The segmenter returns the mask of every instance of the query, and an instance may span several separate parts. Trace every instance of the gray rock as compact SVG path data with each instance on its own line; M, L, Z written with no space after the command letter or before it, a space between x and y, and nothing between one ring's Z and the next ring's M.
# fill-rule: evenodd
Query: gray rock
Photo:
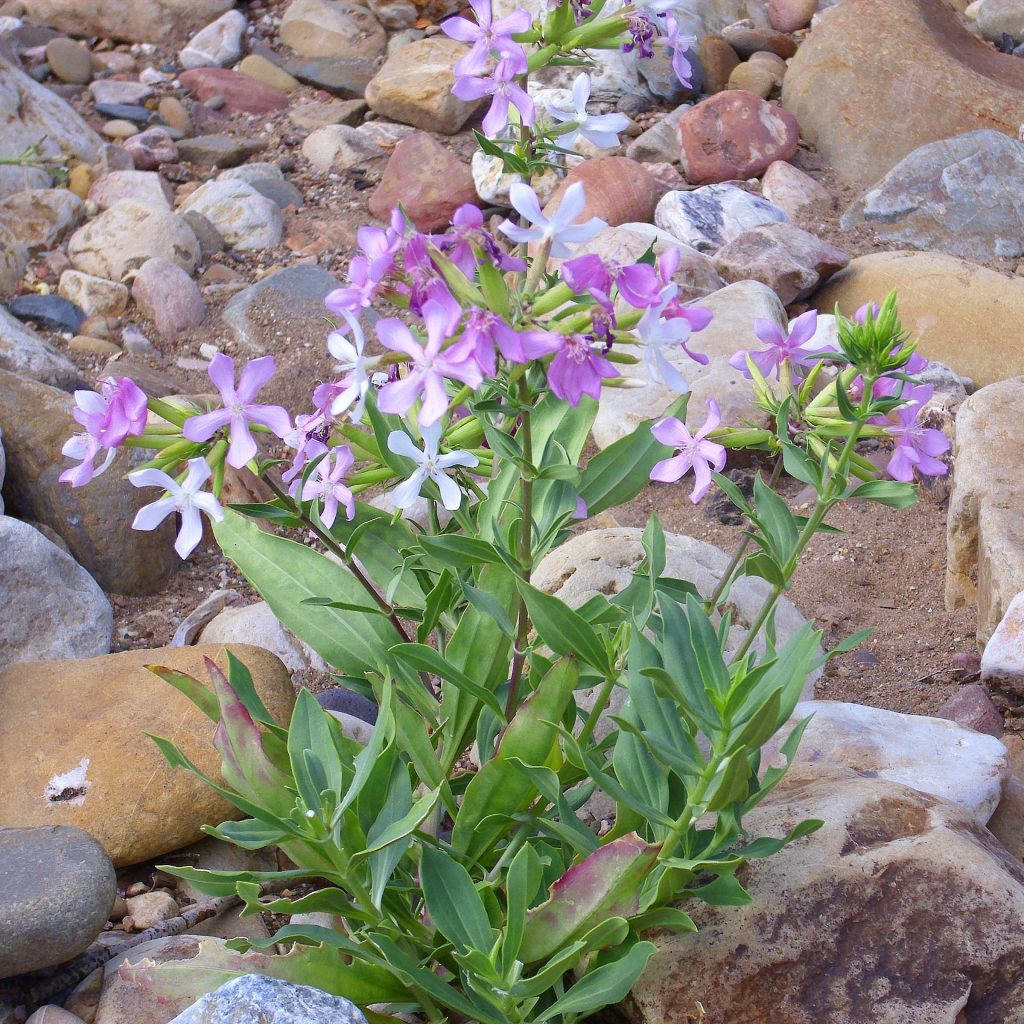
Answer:
M1024 592L1020 592L1010 601L1005 613L985 647L981 662L981 680L992 691L999 691L1012 695L1015 701L1024 695Z
M6 227L25 247L28 252L33 254L55 246L68 231L77 226L84 217L84 203L76 194L66 189L51 188L27 190L13 194L0 201L0 224Z
M654 222L659 227L702 252L713 252L745 231L768 223L788 221L788 217L783 210L759 196L727 183L709 184L691 191L670 191L663 196L656 207Z
M355 1004L317 989L258 975L245 975L228 982L215 991L204 996L194 1005L173 1019L172 1024L250 1024L256 1020L264 1024L366 1024L366 1018Z
M215 226L201 213L195 210L190 210L181 215L192 230L199 244L201 254L204 259L209 256L224 251L225 247L225 241Z
M653 126L642 133L629 143L625 154L630 158L642 162L666 162L670 163L680 160L680 145L678 131L679 121L683 113L690 109L691 104L683 104L667 114Z
M278 271L241 291L228 302L222 313L223 321L233 333L237 344L247 351L255 354L280 350L283 344L296 345L306 341L318 345L322 344L323 329L324 297L338 285L336 278L326 270L314 265L301 264Z
M197 33L191 38L185 48L180 51L179 58L183 68L190 69L209 66L223 67L234 63L241 57L244 35L247 25L246 16L237 10L229 10Z
M66 299L55 295L26 294L14 297L8 304L8 311L19 320L36 323L48 329L76 334L87 316L78 306Z
M194 210L204 215L213 224L229 246L237 250L255 250L276 246L283 236L283 218L278 205L242 180L219 180L207 182L189 196L179 208L182 213Z
M89 91L95 104L107 104L142 105L154 95L152 86L146 83L130 81L122 81L111 79L98 79L90 84Z
M936 250L982 263L997 257L1017 258L1024 254L1024 144L999 132L983 129L921 146L904 158L842 216L841 226L848 229L866 222L884 239L923 250Z
M0 979L64 963L86 949L104 927L116 895L114 867L98 842L87 833L74 827L56 825L31 828L9 828L0 830Z
M112 636L112 608L104 593L90 575L69 555L27 523L7 516L0 516L0 604L5 610L0 622L0 670L17 662L53 659L89 658L109 653Z
M210 134L179 140L178 145L179 158L183 161L203 166L234 167L267 147L262 140L239 139L217 134Z
M376 62L364 57L352 56L292 60L284 65L284 69L299 81L344 99L362 99L367 85L376 72Z
M383 166L389 152L360 129L341 124L334 124L315 129L304 141L302 147L303 156L323 175L333 170L343 171L353 167Z
M302 193L297 187L286 179L280 167L273 163L265 162L253 162L227 170L218 175L218 180L242 180L262 195L274 202L282 209L290 205L299 206L303 204Z
M0 298L5 298L17 291L27 266L28 254L25 247L8 227L0 222Z
M0 369L69 390L79 385L82 381L81 373L74 364L0 306Z

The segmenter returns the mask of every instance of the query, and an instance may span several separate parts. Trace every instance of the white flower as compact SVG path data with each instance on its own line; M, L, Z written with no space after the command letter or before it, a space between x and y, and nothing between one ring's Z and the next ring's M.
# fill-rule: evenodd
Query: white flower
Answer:
M529 228L517 226L507 219L498 227L506 236L518 243L539 242L551 242L550 256L562 259L570 257L572 252L570 247L589 241L608 225L598 218L592 218L581 225L572 223L582 214L585 207L584 183L576 182L567 188L559 206L550 219L542 213L536 192L528 185L522 182L514 182L510 188L510 202L517 212L531 224Z
M666 307L676 296L678 289L674 284L665 287L661 292L658 304L647 309L636 327L636 334L643 346L643 360L653 381L667 386L681 393L689 391L689 385L680 372L666 356L666 349L674 349L686 342L691 334L690 324L685 318L679 317L663 320L662 315Z
M575 79L572 89L573 110L565 110L547 104L548 111L554 119L560 123L575 123L573 130L560 137L559 142L569 148L579 134L599 149L610 149L616 147L619 143L618 133L624 130L630 123L629 118L619 112L601 115L591 115L586 112L586 107L591 95L591 80L588 74L582 73Z
M169 514L176 512L181 513L181 524L174 548L182 559L187 558L201 540L203 527L200 512L204 512L217 523L223 519L223 511L214 494L200 490L213 471L204 458L195 458L188 461L186 477L181 484L167 474L154 468L137 470L129 474L129 480L136 487L157 486L166 491L167 495L139 509L132 524L133 529L149 531L160 525Z
M361 422L365 406L366 396L370 386L370 370L379 363L379 358L365 356L365 337L358 319L347 310L342 309L341 314L347 321L352 333L351 340L338 330L328 335L327 344L330 354L339 361L334 370L343 375L344 390L333 400L330 409L331 415L336 416L351 408L350 419L356 423Z
M475 467L478 463L477 457L469 452L459 450L440 455L438 450L441 432L440 424L436 423L421 429L424 446L422 450L416 447L411 437L403 431L393 431L388 436L388 449L396 454L414 461L418 465L411 476L393 490L392 499L395 507L404 510L411 508L421 493L425 481L429 478L437 485L444 507L451 512L461 505L462 493L458 486L444 471L455 466Z

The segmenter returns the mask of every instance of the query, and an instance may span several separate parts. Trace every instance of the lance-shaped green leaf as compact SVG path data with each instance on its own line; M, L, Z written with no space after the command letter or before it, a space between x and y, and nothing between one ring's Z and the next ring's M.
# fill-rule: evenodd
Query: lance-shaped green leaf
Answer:
M528 963L546 958L556 950L609 917L630 917L638 911L640 885L657 860L661 847L644 842L636 833L631 833L603 846L570 869L551 886L549 899L528 913L519 958Z

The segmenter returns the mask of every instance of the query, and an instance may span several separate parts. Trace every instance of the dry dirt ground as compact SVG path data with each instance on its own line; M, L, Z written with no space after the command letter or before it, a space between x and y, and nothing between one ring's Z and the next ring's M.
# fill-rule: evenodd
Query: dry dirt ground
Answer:
M797 606L824 629L827 647L865 627L876 631L859 649L832 662L819 686L819 695L918 713L934 712L971 670L976 653L973 614L945 612L942 595L945 555L946 484L939 484L911 510L897 511L860 504L840 509L833 522L848 532L841 536L821 536L812 543L789 595ZM304 194L305 206L288 214L285 244L258 254L221 253L210 260L238 273L241 284L251 283L271 271L308 259L342 276L358 227L369 220L365 202L376 179L361 175L318 176L303 159L300 146L304 135L285 115L223 118L218 112L201 110L196 132L220 132L269 140L269 147L254 159L276 161ZM116 612L115 650L167 644L177 624L211 591L224 586L246 587L236 570L210 545L203 545L161 593L143 599L114 597ZM153 342L156 350L147 356L125 356L121 372L158 376L182 393L201 393L211 389L200 367L200 346L208 343L233 352L229 334L218 314L229 293L206 292L209 310L204 326L171 341L160 341L151 325L133 312L119 326L136 323ZM325 323L279 323L279 342L273 351L280 371L266 398L284 403L293 413L306 410L313 384L331 372L324 345ZM642 526L651 511L659 514L666 530L687 533L732 550L742 527L722 522L713 503L691 506L686 487L652 487L616 515L621 524ZM855 196L840 187L812 150L802 149L794 161L829 187L838 200L835 209L812 209L799 224L835 243L853 256L885 248L868 228L846 233L838 227L838 215ZM211 176L207 172L184 165L171 170L170 176L179 187ZM467 131L441 141L468 160L475 143ZM103 364L80 355L75 357L84 370L98 374ZM292 103L329 97L304 87ZM272 1L266 9L252 3L248 12L255 23L261 11L282 9ZM102 123L88 108L77 103L98 129ZM52 340L66 351L66 342L55 336ZM737 347L752 339L737 339Z

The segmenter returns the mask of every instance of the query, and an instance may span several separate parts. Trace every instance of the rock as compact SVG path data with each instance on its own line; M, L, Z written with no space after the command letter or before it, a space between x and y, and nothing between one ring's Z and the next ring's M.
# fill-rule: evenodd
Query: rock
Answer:
M823 828L766 859L749 861L736 876L754 899L746 906L713 907L691 901L686 908L697 924L697 933L658 938L659 950L629 997L629 1017L638 1022L678 1020L700 1001L708 1010L706 1024L748 1020L795 1024L822 1019L847 1024L857 1021L952 1021L968 1002L968 1016L1006 1022L1019 1015L1024 931L1024 871L966 811L952 804L893 783L814 765L799 765L743 822L751 836L782 836L801 820L824 819ZM893 940L913 934L912 944Z
M733 47L720 36L711 34L701 38L698 45L698 56L704 75L704 91L709 94L717 93L727 88L728 82L733 71L740 64L740 59Z
M767 318L785 329L787 322L784 309L774 293L759 282L743 281L728 286L701 299L699 304L715 314L709 326L691 338L692 348L709 356L709 364L703 366L690 359L681 351L670 353L669 358L690 384L691 391L686 420L691 429L701 426L707 416L706 400L713 396L720 404L724 425L736 425L749 421L760 422L764 415L758 408L749 382L728 364L729 356L754 343L753 324L756 317ZM672 388L651 382L645 367L640 364L622 366L624 377L639 384L628 388L606 389L602 396L592 432L595 443L602 449L635 429L642 421L660 416L679 396Z
M794 32L806 27L810 22L818 7L818 0L769 0L768 7L768 15L771 26L778 31L786 33Z
M186 70L209 66L224 66L233 64L241 58L244 34L247 26L246 18L240 11L232 9L227 11L193 36L179 54L180 63Z
M286 108L288 104L287 95L279 90L233 70L216 67L201 67L182 73L179 79L182 85L195 95L202 104L218 96L223 99L222 109L228 113L268 114Z
M335 99L325 102L314 101L301 104L290 110L289 117L296 126L311 132L317 129L334 125L357 126L368 109L362 99L344 100Z
M627 158L641 162L672 162L679 159L678 122L684 112L690 109L690 104L683 104L667 114L660 120L630 142L626 150Z
M798 119L804 138L816 147L823 162L834 168L846 184L868 187L919 146L985 127L1017 137L1024 97L1024 63L998 52L966 30L944 0L858 0L836 6L813 30L792 60L783 88L783 105ZM892 82L904 82L904 88L892 89Z
M83 381L76 366L0 306L0 371L5 371L61 388L73 388Z
M644 165L623 156L608 156L585 161L571 170L545 206L545 213L549 216L558 208L565 190L576 182L584 183L586 204L578 220L582 222L596 216L612 227L629 222L650 222L662 190Z
M1019 0L984 0L977 12L977 23L979 31L984 38L995 43L1001 42L1003 35L1008 35L1016 42L1020 42L1024 37L1024 7Z
M143 172L154 171L163 164L176 163L179 155L177 146L166 130L160 127L154 127L127 139L124 144L124 148L132 157L136 168Z
M766 224L787 222L786 213L763 198L732 185L723 183L709 185L690 191L670 191L661 198L655 210L654 223L680 240L702 252L712 253L744 232Z
M484 205L495 205L510 207L510 189L513 184L524 180L522 175L505 171L501 160L478 149L472 156L470 167L477 196ZM546 168L543 174L533 178L531 184L541 203L546 203L560 183L560 176L554 168Z
M688 84L684 85L673 68L671 55L666 47L655 47L653 57L635 60L635 67L650 93L657 99L674 103L700 95L703 90L703 74L696 47L683 50L692 68ZM638 92L625 92L625 96L637 96Z
M119 316L126 309L128 298L128 288L122 284L72 270L65 270L61 276L58 287L58 294L76 305L89 317L96 315Z
M714 257L715 268L728 283L746 280L759 281L772 289L786 307L799 299L809 297L819 285L826 281L849 263L849 256L831 244L790 224L782 222L763 225L740 234L718 250Z
M1012 605L1024 586L1024 524L1019 516L1024 489L1014 453L1024 440L1024 378L1020 377L988 385L966 399L957 415L954 454L955 470L947 524L946 608L952 610L977 603L977 638L985 644L1011 609L1015 610L988 661L988 673L983 662L983 677L993 678L993 664L1004 660L1016 636L1021 604Z
M973 683L961 687L936 711L935 717L952 721L966 729L1000 738L1005 730L1003 717L989 697L984 685Z
M384 52L386 45L386 34L380 23L370 10L350 0L291 0L279 27L281 40L302 57L377 56Z
M811 717L793 762L849 768L868 778L894 782L958 805L973 816L979 825L985 825L997 806L1010 770L1008 751L997 738L967 729L944 719L905 714L858 704L829 701L811 701L798 704L788 725L769 741L761 756L764 768L786 764L779 748L796 724Z
M25 247L5 225L0 224L0 298L6 298L18 290L27 266L28 255Z
M237 139L222 135L202 135L178 141L178 148L180 160L202 166L234 167L267 147L266 143L259 140Z
M46 659L89 658L109 652L112 636L112 611L110 603L92 577L67 554L27 523L0 514L0 594L6 612L0 622L0 670L19 662Z
M237 169L227 170L218 175L218 180L238 179L244 181L266 198L271 200L281 209L291 206L299 207L303 205L303 197L301 191L285 178L278 165L266 163L245 164Z
M199 243L202 256L204 261L208 256L225 251L225 242L219 231L205 216L194 210L190 210L181 215L195 235Z
M790 159L795 153L799 139L799 127L791 114L751 93L738 90L729 90L709 97L683 114L679 121L680 157L681 167L688 181L700 185L759 176L773 161Z
M108 0L98 3L83 3L79 0L23 0L27 18L33 22L77 35L107 37L130 42L150 43L174 41L206 24L233 5L235 0Z
M76 561L106 590L129 594L151 593L162 588L178 560L173 551L174 523L170 520L153 532L133 531L130 525L138 508L152 500L152 494L130 486L124 475L133 467L132 453L141 454L141 449L122 449L109 469L86 487L74 488L58 481L59 474L74 463L60 453L65 442L80 428L70 415L74 406L71 396L45 385L0 370L0 429L3 433L7 463L4 496L9 514L50 526L64 539Z
M1002 801L988 824L988 829L1002 845L1010 855L1019 861L1024 859L1024 782L1015 774L1006 785Z
M376 724L379 711L378 706L372 700L343 687L333 686L316 694L317 699L321 706L327 710L340 714L344 714L358 719L370 725Z
M400 142L390 156L380 183L370 198L369 211L380 220L387 220L392 209L400 202L407 215L418 230L431 231L447 227L455 210L463 204L475 204L478 199L470 168L424 132L416 132Z
M828 190L809 175L785 161L776 161L769 165L762 178L762 196L782 209L791 219L797 217L809 207L820 204L822 209L831 211L836 201Z
M168 919L178 916L179 910L177 902L170 893L159 889L128 898L125 902L127 909L127 916L131 917L131 931L145 931Z
M180 217L154 203L134 200L121 200L81 228L70 238L68 254L74 268L88 274L119 281L129 270L137 269L148 259L159 256L171 259L189 274L193 273L200 260L199 244L190 228Z
M132 296L144 314L153 321L158 334L166 338L173 338L187 330L201 325L206 315L206 306L196 285L188 274L172 261L162 257L156 257L143 264L132 285Z
M259 54L250 54L242 60L238 67L239 72L280 91L287 94L293 92L300 87L299 81L282 68Z
M1024 143L987 128L928 144L911 152L844 214L840 225L847 229L866 222L881 238L918 249L937 250L983 263L998 257L1017 258L1024 254L1024 202L1019 197L1024 184Z
M171 1024L236 1024L244 1019L258 1020L263 1024L366 1024L366 1018L356 1005L343 998L331 995L321 990L255 974L248 974L231 980L216 990L201 997L197 1003L174 1018Z
M815 299L820 308L832 309L836 302L848 317L865 302L880 301L892 288L897 290L900 318L905 328L918 340L922 355L942 362L981 385L1024 373L1024 342L1017 328L1024 314L1024 279L1007 277L964 260L943 254L896 251L877 253L853 259L847 268L835 276Z
M116 866L138 863L201 839L200 826L240 816L238 811L191 773L170 768L146 733L172 738L200 769L218 778L220 758L212 746L212 724L187 699L144 667L159 663L210 685L202 658L212 656L223 669L226 664L223 645L206 646L135 651L78 661L25 663L0 675L0 693L7 708L27 711L5 715L0 725L0 747L9 776L8 798L0 810L0 824L72 823L89 832L102 844ZM251 672L258 692L275 720L286 725L295 698L288 673L274 656L258 648L239 645L230 648ZM55 801L45 796L53 776L80 768L82 795ZM130 727L125 729L125 715L131 713ZM75 695L73 703L65 700L69 691Z
M381 116L428 131L451 135L458 131L479 105L481 101L465 102L452 95L451 90L455 81L454 64L468 52L466 45L444 37L431 37L411 43L389 57L380 70L366 86L365 99L371 109Z
M765 51L774 53L783 58L791 58L797 50L795 41L783 33L768 27L759 26L750 19L745 19L726 26L722 31L722 36L733 48L741 58L749 58L754 52Z
M180 205L179 212L197 211L211 221L228 245L238 250L254 250L276 246L283 236L283 219L278 205L262 195L244 181L228 179L205 182Z
M84 1024L81 1018L55 1005L47 1005L39 1009L28 1018L25 1024Z
M41 158L64 161L70 157L94 164L100 157L102 140L70 106L48 89L40 85L4 57L0 55L0 158L16 157L32 146L36 147ZM0 195L31 189L46 188L51 183L49 172L37 167L1 166L0 171Z
M724 287L725 283L719 275L710 258L652 225L644 223L627 223L619 226L605 228L591 241L580 246L574 251L577 256L592 253L599 255L607 262L626 264L637 262L651 247L656 257L669 249L675 249L680 255L679 265L671 281L679 287L678 297L684 302L705 296Z
M86 317L82 310L66 299L54 295L34 294L24 294L11 299L8 305L9 312L19 320L35 323L51 330L77 333Z
M1024 593L1018 593L1009 602L998 624L985 646L981 662L981 678L984 685L989 691L997 691L1017 697L1024 697Z
M27 250L32 254L54 247L68 231L77 226L84 217L84 205L79 197L67 189L34 189L13 193L0 200L0 221Z
M364 56L352 55L335 57L312 58L289 61L283 69L301 82L323 90L341 98L362 99L367 85L377 72L377 62Z
M102 128L102 133L110 138L120 141L128 139L138 133L139 129L136 124L130 120L117 118L106 122ZM148 119L148 113L145 112L145 108L141 108L141 115L139 123L145 123ZM126 111L133 112L133 108L121 108Z
M290 672L294 674L311 668L317 671L328 672L329 668L320 656L286 629L275 616L266 602L261 601L239 608L225 608L203 629L198 642L208 644L246 644L263 648L276 655Z
M771 69L764 65L752 61L748 61L737 66L731 74L728 83L728 90L733 91L746 91L764 99L768 97L776 85L776 76Z
M98 842L78 828L49 824L36 828L0 828L0 979L65 963L85 950L103 929L116 894L114 869Z
M775 84L781 86L788 68L787 62L776 54L766 51L759 51L751 55L748 62L767 69L772 73Z
M125 105L134 106L142 105L154 95L152 86L144 82L128 81L122 81L114 79L98 79L90 84L89 89L90 94L95 104L103 106L116 105Z
M53 73L63 82L77 84L87 84L93 75L89 50L70 39L60 37L50 41L45 47L45 58Z
M164 96L158 103L157 111L159 115L168 126L187 135L191 133L192 127L191 117L183 104L176 97Z
M235 295L224 307L222 319L234 337L235 343L248 353L257 354L297 347L303 344L323 345L323 333L324 297L338 286L337 278L322 268L309 264L298 264L272 273Z
M645 557L641 540L642 530L635 528L610 528L586 531L571 538L544 557L535 569L531 581L534 586L565 601L571 608L578 608L597 593L612 596L624 590ZM712 594L729 562L729 556L715 546L685 535L666 534L666 576L691 581L705 598ZM749 630L770 590L763 580L740 576L730 593L732 622L726 647L727 657L738 648ZM787 598L779 604L776 622L780 644L803 628L806 620ZM625 701L627 691L617 686L595 736L601 738L614 728L610 717L619 713ZM592 706L595 690L578 691L577 700L581 707ZM813 698L814 684L820 670L809 677L804 693L806 699ZM763 651L763 641L757 640L754 647Z
M388 152L353 126L332 124L312 131L302 144L302 155L322 174L328 174L332 169L343 170L354 167L382 166L388 156Z

